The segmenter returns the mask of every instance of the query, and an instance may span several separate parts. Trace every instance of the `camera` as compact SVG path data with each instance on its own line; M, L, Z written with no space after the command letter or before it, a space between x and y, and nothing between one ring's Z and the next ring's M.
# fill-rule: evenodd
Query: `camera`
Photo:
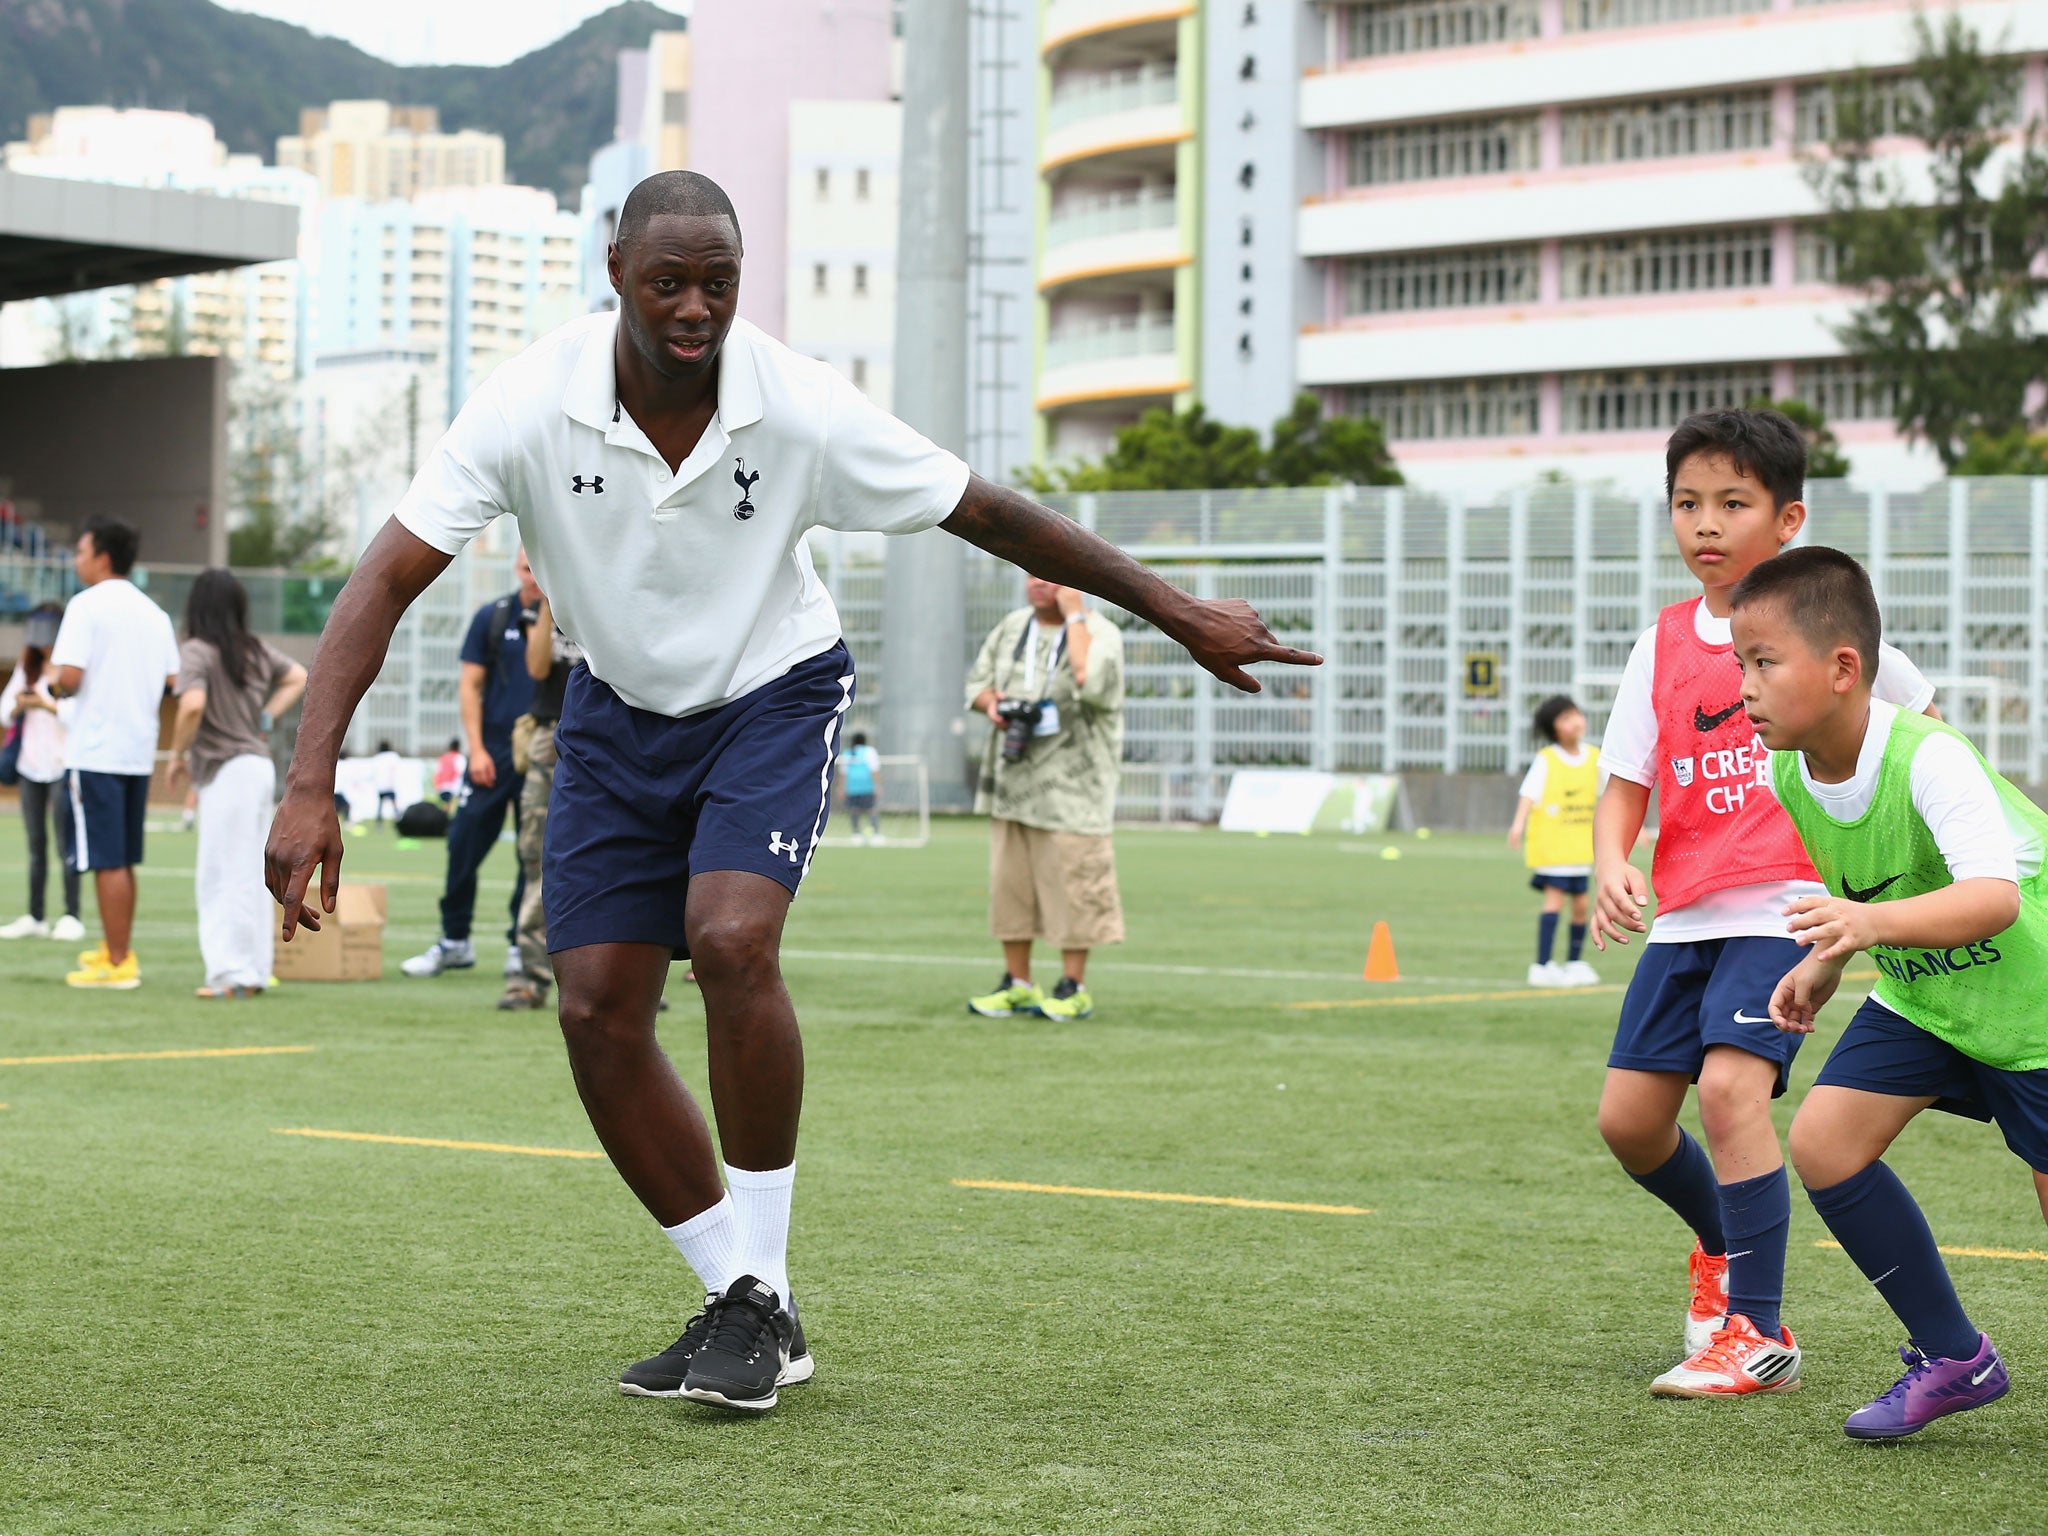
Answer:
M996 708L1004 723L1001 752L1003 762L1014 764L1024 759L1044 708L1039 701L1007 700L998 701Z

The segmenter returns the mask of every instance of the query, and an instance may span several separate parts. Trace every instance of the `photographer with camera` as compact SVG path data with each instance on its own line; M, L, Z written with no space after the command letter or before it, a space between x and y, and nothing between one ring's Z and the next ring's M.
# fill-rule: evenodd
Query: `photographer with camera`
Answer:
M1085 612L1082 592L1031 576L1026 583L1027 607L1007 615L986 638L967 683L967 707L992 722L977 786L976 810L991 817L991 930L1004 949L1005 972L997 990L969 1000L969 1010L986 1018L1031 1015L1070 1020L1093 1014L1084 974L1090 949L1125 937L1110 839L1122 759L1123 647L1121 632L1103 617ZM1033 938L1045 939L1062 950L1063 977L1049 995L1032 982L1030 960Z

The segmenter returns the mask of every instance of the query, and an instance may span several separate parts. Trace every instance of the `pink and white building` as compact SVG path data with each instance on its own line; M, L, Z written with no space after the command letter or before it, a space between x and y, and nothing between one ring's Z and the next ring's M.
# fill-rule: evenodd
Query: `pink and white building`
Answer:
M1298 384L1384 420L1412 480L1474 489L1523 482L1544 471L1639 483L1675 421L1690 411L1768 395L1803 397L1835 423L1861 480L1917 484L1939 468L1931 452L1897 439L1882 390L1843 357L1834 333L1854 299L1835 284L1801 161L1830 137L1829 82L1861 67L1896 101L1914 50L1911 0L1369 0L1304 9L1298 121L1307 162L1295 234L1304 289L1294 358ZM1967 0L1956 8L1985 41L2022 59L2018 122L2048 116L2048 5L2038 0ZM1888 146L1924 181L1925 159L1901 139Z

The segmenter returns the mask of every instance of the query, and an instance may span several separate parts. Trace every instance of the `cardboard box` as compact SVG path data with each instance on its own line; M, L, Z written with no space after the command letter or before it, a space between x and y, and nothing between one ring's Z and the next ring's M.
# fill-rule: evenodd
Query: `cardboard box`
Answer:
M277 942L274 951L274 973L282 982L380 980L383 973L382 943L387 911L386 889L382 884L341 883L334 914L321 913L322 927L317 933L301 927L289 943ZM278 908L281 933L282 908Z

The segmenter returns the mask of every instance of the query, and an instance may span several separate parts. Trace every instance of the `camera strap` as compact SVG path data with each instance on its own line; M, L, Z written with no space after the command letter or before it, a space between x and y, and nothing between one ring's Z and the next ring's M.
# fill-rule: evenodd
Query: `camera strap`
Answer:
M1034 613L1026 622L1013 653L1013 663L1021 659L1025 666L1021 695L1035 701L1041 696L1036 690L1037 646L1033 643L1038 626ZM1057 670L1066 645L1066 626L1062 623L1048 658L1045 693L1050 694L1052 674Z

